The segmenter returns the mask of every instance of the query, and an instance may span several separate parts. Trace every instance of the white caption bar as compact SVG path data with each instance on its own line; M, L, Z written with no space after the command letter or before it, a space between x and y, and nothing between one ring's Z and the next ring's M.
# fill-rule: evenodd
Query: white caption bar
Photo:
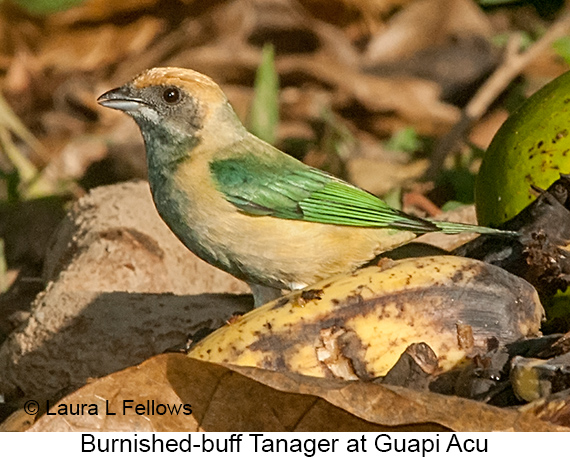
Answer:
M0 448L4 451L17 451L18 456L33 456L42 455L49 449L60 457L84 455L93 456L127 453L149 455L175 455L190 454L208 456L225 455L319 457L334 455L360 455L390 457L413 456L461 456L470 455L504 456L513 455L527 456L545 455L549 452L566 448L569 438L568 434L522 433L354 433L38 433L34 434L16 433L0 433Z

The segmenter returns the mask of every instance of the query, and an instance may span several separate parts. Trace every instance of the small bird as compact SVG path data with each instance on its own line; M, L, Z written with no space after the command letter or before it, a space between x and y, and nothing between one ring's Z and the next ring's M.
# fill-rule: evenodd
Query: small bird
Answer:
M321 170L308 166L249 133L240 121L219 86L210 78L193 70L169 67L148 69L128 83L101 95L97 101L103 106L123 111L132 117L139 126L145 143L150 186L158 213L186 247L207 262L247 282L252 288L257 306L279 295L282 289L296 290L336 274L352 272L383 252L408 242L420 234L436 231L452 234L464 232L509 235L514 233L485 227L422 219L394 209L372 194Z

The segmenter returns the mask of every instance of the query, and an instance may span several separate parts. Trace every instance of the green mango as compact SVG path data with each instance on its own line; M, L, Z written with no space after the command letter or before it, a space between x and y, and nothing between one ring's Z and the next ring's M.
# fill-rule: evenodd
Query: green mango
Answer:
M561 173L570 173L570 72L567 72L546 85L527 100L508 118L498 131L485 154L475 185L475 200L479 224L489 226L497 226L515 216L536 198L536 192L532 189L532 185L545 189L558 179Z

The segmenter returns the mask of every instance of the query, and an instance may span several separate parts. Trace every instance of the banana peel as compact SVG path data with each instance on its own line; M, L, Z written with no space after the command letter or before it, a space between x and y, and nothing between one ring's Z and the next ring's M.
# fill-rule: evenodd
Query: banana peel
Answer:
M334 277L300 291L293 292L241 316L197 343L188 353L190 357L213 362L256 367L279 371L288 371L318 377L369 380L386 374L409 345L416 343L427 343L436 354L439 372L449 370L476 353L487 352L490 343L506 344L524 337L538 335L544 312L535 289L528 282L492 265L476 260L452 256L434 256L382 262L379 266L365 268L351 274Z

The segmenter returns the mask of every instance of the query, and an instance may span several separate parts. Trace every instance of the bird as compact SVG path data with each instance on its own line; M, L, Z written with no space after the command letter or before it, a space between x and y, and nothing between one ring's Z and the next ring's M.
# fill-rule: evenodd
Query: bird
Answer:
M98 101L102 106L122 111L132 117L140 129L145 145L151 193L159 215L188 249L207 262L247 282L253 290L255 307L279 296L282 290L299 290L332 276L352 272L383 253L410 241L420 234L437 231L449 234L467 232L511 236L515 233L492 228L420 218L393 208L376 196L331 174L303 163L250 133L241 122L221 88L209 77L193 70L173 67L158 67L144 71L129 82L99 96Z

